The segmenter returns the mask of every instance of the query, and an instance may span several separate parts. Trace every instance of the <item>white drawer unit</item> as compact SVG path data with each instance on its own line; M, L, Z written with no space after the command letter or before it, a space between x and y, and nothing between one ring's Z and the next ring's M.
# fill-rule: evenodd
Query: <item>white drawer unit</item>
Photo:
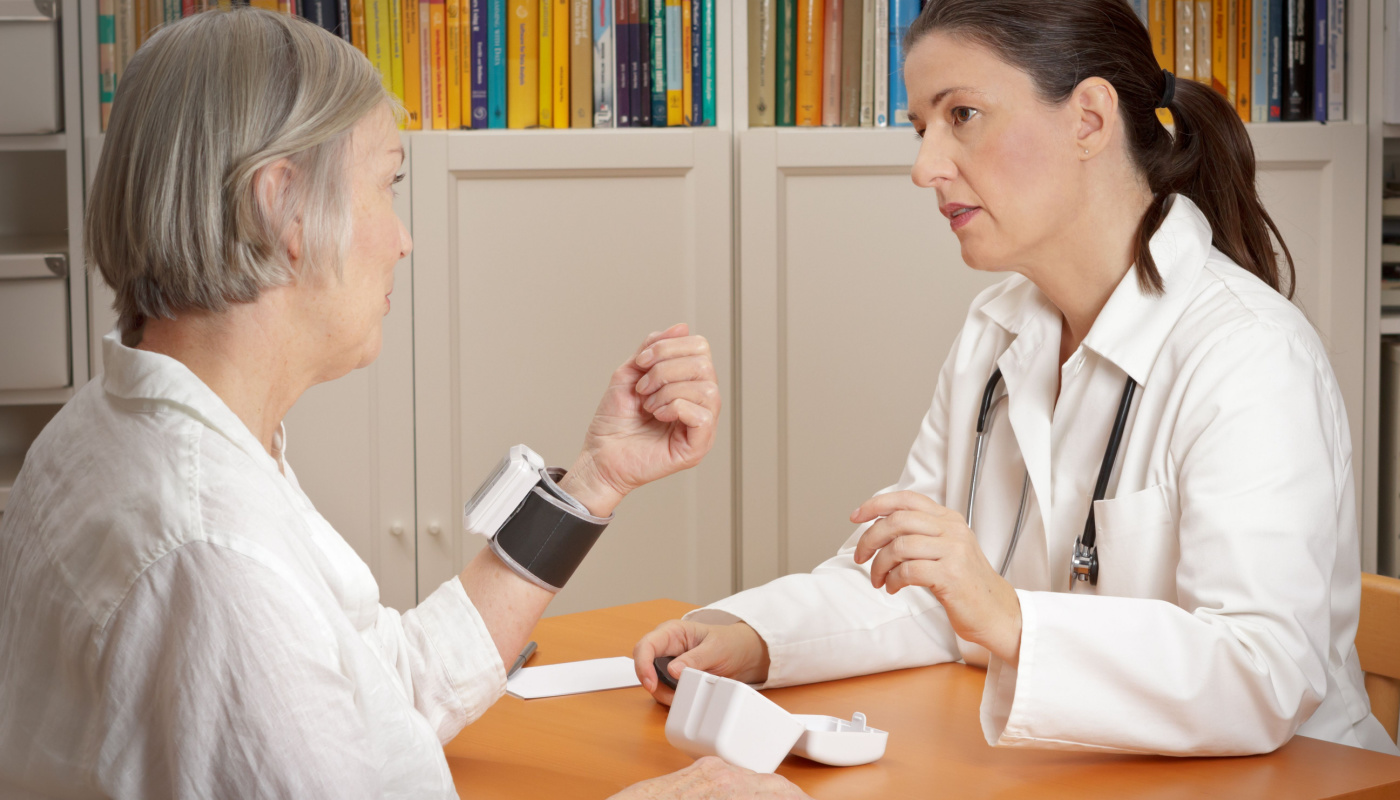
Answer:
M61 52L59 29L59 4L54 0L0 0L0 74L6 77L0 81L0 135L31 134L50 134L63 130Z
M2 238L0 242L0 391L64 388L70 385L68 293L66 247L61 246L62 239L47 244L41 239Z

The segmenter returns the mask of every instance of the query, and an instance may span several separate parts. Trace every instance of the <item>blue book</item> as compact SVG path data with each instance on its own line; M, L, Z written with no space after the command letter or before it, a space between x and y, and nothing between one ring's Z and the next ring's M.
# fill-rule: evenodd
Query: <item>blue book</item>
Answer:
M903 56L902 43L919 12L919 0L890 0L890 33L889 54L890 58L889 103L890 125L895 126L911 126L908 117L908 99L902 71Z
M638 72L634 80L634 121L638 126L652 127L651 46L651 0L639 0L637 7L638 23L634 26L636 31Z
M631 81L634 55L632 51L635 26L628 13L628 0L615 0L615 9L614 13L616 52L615 70L616 74L615 97L618 127L628 127L633 125L632 112L632 102L633 94ZM614 0L599 0L605 4Z
M615 62L618 56L615 37L618 32L613 14L614 10L612 0L593 0L593 89L594 127L601 128L615 127Z
M1271 43L1270 28L1270 6L1273 0L1253 0L1252 13L1253 30L1251 60L1251 122L1263 122L1268 119L1269 107L1269 69L1270 61L1269 48Z
M301 15L310 21L330 32L339 35L339 15L338 0L303 0L301 7Z
M698 126L703 124L703 68L703 3L699 0L691 0L691 52L688 56L692 79L692 103L688 112L690 125Z
M1327 122L1328 97L1327 92L1327 49L1329 20L1328 15L1329 0L1313 0L1314 10L1313 24L1314 28L1313 55L1313 110L1312 119L1321 122Z
M465 127L476 128L488 128L487 112L489 102L488 75L488 50L486 38L483 34L484 6L490 0L469 0L470 47L471 119Z
M702 0L703 12L703 44L702 59L703 89L702 103L703 125L714 126L716 122L716 17L715 0Z
M1282 102L1282 74L1284 55L1284 46L1283 5L1288 0L1269 0L1269 50L1268 121L1275 122L1281 120Z
M651 123L653 127L667 127L666 73L667 50L665 33L667 25L667 14L665 0L649 0L650 12L650 57L651 61L650 86Z
M506 0L487 0L487 29L489 48L489 56L487 73L488 128L507 128L506 109L507 92L506 81L506 61L505 30Z

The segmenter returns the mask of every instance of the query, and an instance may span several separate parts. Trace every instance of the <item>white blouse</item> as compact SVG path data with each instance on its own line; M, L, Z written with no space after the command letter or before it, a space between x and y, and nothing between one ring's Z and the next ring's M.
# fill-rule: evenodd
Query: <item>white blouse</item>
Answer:
M280 451L274 460L223 402L181 363L167 357L125 347L111 334L103 340L104 376L83 387L36 440L12 491L0 534L0 797L288 797L299 798L457 797L442 746L503 693L506 673L487 629L457 579L446 582L415 609L402 613L382 606L372 572L306 498Z
M1000 367L1009 395L994 419L978 488L975 533L994 568L1007 552L1026 474L1032 486L1027 518L1006 578L1017 588L1023 619L1019 665L990 660L980 715L986 740L995 745L1186 755L1225 755L1271 751L1296 734L1392 753L1398 752L1370 711L1354 642L1359 610L1360 558L1349 431L1343 401L1323 346L1308 320L1285 298L1213 248L1210 225L1192 201L1179 195L1150 245L1166 287L1161 297L1143 293L1132 270L1121 280L1078 351L1059 365L1061 314L1029 280L1016 275L979 295L947 360L899 482L884 491L914 490L961 513L966 507L980 401L989 376ZM769 644L770 687L955 660L986 661L986 651L956 638L941 605L921 586L891 594L870 587L869 564L855 565L851 554L864 526L812 574L790 575L690 614L705 622L747 621ZM1069 582L1071 550L1083 526L1127 376L1139 384L1108 493L1095 506L1100 574L1097 586Z

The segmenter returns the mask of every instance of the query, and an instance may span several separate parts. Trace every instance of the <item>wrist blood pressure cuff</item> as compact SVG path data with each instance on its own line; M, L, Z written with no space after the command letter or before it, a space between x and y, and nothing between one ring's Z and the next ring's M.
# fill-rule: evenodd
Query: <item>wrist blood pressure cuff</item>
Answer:
M556 481L565 474L561 469L542 471L540 482L531 489L490 541L491 548L510 568L526 579L551 592L558 592L566 583L606 528L612 517L602 518L589 514L583 506L558 487Z

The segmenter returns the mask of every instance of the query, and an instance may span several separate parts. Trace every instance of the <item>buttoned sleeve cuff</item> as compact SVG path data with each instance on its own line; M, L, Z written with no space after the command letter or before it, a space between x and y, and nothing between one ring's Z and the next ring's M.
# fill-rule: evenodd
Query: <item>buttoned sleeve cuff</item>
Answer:
M481 716L505 692L506 676L505 667L489 631L458 578L454 577L444 583L414 609L413 615L441 665L446 696L443 705L448 711L443 719L432 720L442 741L447 742L463 727Z

